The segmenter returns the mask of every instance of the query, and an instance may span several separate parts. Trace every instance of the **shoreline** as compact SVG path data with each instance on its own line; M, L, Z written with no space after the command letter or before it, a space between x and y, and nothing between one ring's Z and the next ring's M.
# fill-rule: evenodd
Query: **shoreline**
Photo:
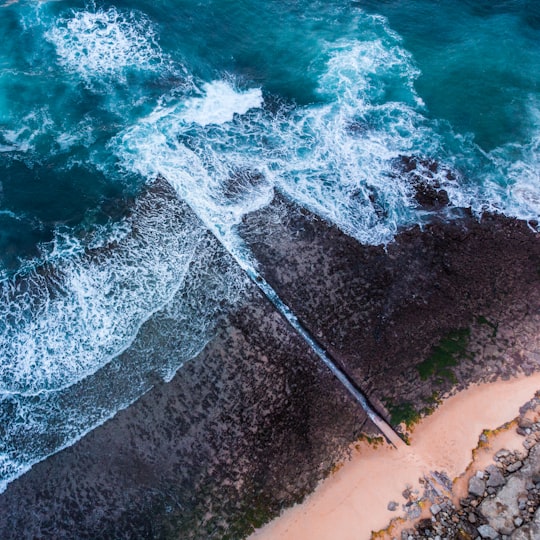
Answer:
M513 379L475 385L446 399L432 414L420 420L411 433L410 445L398 450L386 444L375 446L366 441L361 441L352 447L350 459L338 465L338 470L321 482L313 493L302 503L286 510L278 517L251 535L248 540L336 540L367 540L376 531L381 531L376 538L392 538L384 533L391 523L407 517L407 513L399 508L404 500L402 494L404 490L420 493L424 489L419 480L435 471L454 481L471 469L472 454L484 429L495 430L516 418L522 405L532 398L540 386L540 372L527 376L522 374ZM521 445L519 435L515 434L502 438L504 446ZM393 501L399 504L397 512L389 510L388 505ZM501 448L495 447L493 453Z
M157 381L147 394L75 444L39 463L0 494L0 537L20 540L45 534L55 538L89 537L166 538L237 540L246 537L288 507L305 498L362 437L369 438L379 434L341 386L251 283L246 284L245 296L236 307L226 308L214 339L167 383ZM241 235L260 262L260 272L319 342L340 364L393 426L419 418L441 398L478 382L503 380L517 373L532 374L540 369L540 237L519 221L488 214L479 222L467 214L453 222L436 221L429 226L403 231L387 248L361 245L314 215L277 196L270 206L247 217ZM169 335L182 335L183 322L159 313L141 328L141 340L162 340L164 321ZM196 273L226 265L228 259L210 235L200 263L192 268ZM181 353L176 339L164 342L172 358ZM139 346L125 353L126 362L148 348ZM168 194L156 190L157 205ZM383 511L390 500L381 500Z

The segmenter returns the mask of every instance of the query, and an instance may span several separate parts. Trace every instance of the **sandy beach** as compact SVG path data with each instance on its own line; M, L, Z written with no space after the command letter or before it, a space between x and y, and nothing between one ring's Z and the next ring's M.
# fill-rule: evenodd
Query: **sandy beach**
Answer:
M451 479L455 479L464 473L471 461L473 449L477 447L480 435L484 429L493 430L514 419L518 414L520 406L529 400L540 387L540 373L529 376L520 376L511 380L473 386L464 391L445 400L433 414L425 418L414 428L409 445L397 449L389 445L374 446L364 441L355 445L350 459L320 485L303 503L283 512L281 516L250 536L250 540L348 540L369 539L373 531L380 531L389 525L390 521L403 515L401 507L392 512L387 507L390 501L403 502L402 492L408 487L413 490L421 488L419 479L433 471L442 471ZM502 446L509 448L520 446L520 437L508 432L491 444L490 453L494 453Z

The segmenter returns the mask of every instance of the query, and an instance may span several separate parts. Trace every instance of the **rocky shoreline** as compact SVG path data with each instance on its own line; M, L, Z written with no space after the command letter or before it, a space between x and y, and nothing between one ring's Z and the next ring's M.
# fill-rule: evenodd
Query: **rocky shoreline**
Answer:
M202 352L184 366L168 384L158 380L142 398L72 446L39 463L0 494L0 538L133 538L240 539L309 493L362 434L378 435L363 412L253 285L246 281L243 299L223 315L214 337ZM497 215L485 215L480 222L465 212L450 221L439 220L401 232L389 246L364 246L277 194L272 205L245 218L241 234L260 262L259 270L304 324L392 424L403 432L442 398L474 382L507 377L516 372L531 372L540 369L540 245L538 236L525 223ZM154 345L164 320L173 336L176 322L159 313L142 327L140 337ZM212 247L213 262L229 257L209 233L203 245Z
M413 528L406 528L400 532L399 540L443 539L452 540L534 540L540 537L540 393L520 410L520 416L508 429L514 429L523 439L521 449L512 451L501 449L492 456L493 460L487 467L476 470L467 480L467 496L456 499L458 490L446 481L446 489L441 489L441 482L433 481L433 477L424 479L425 490L422 498L407 489L403 494L410 508L409 515L413 516L413 508L429 507L430 517L419 520ZM479 441L479 446L488 445L490 435L482 434ZM469 469L475 466L474 459Z
M488 382L520 372L531 373L540 367L540 272L540 239L526 223L499 215L485 214L480 221L463 210L451 220L436 218L422 228L416 226L402 232L388 246L365 246L278 195L272 205L244 219L242 233L260 263L262 273L302 322L323 345L393 425L411 424L434 408L441 399L476 382Z
M169 384L154 376L152 388L136 402L68 448L33 466L31 470L11 483L0 497L0 539L50 538L133 539L152 538L237 539L245 536L285 507L302 499L331 468L360 433L374 431L360 408L256 288L239 270L209 232L203 242L190 270L189 283L210 283L223 277L223 268L238 282L243 280L243 294L233 306L220 302L220 317L212 340L201 353L183 366ZM175 338L185 332L185 321L173 319L166 308L144 324L134 345L123 354L125 369L129 369L129 357L159 348L160 354L177 355L181 365L184 352L175 350ZM217 302L212 296L219 286L184 299L185 289L180 290L178 302L192 301L194 311ZM173 190L165 184L144 196L159 198L148 205L159 208L162 197L174 211ZM175 198L178 211L195 220L185 205ZM167 341L160 344L165 329Z

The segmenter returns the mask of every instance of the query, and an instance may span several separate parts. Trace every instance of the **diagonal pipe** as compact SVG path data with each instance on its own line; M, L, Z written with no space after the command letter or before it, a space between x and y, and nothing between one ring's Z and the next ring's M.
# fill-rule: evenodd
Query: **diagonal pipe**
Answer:
M397 433L376 411L362 391L353 381L337 364L306 328L302 324L291 309L279 296L273 288L256 269L256 265L251 262L252 254L246 246L230 245L222 231L211 223L207 222L188 201L177 192L179 197L186 203L250 279L267 299L271 302L278 312L301 337L344 387L353 398L357 401L368 417L380 431L389 443L398 448L404 446L404 442ZM160 179L167 181L163 176L159 176Z
M303 339L318 357L322 361L348 392L360 405L368 417L384 436L390 444L397 448L405 446L404 442L394 429L378 414L365 395L348 375L342 370L298 319L288 305L284 303L270 284L259 274L250 267L246 268L235 256L236 261L276 309L289 324Z

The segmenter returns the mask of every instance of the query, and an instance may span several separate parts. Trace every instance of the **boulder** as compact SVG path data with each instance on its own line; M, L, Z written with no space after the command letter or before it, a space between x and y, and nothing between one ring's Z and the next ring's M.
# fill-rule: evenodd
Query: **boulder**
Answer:
M485 489L486 489L486 485L485 481L477 476L473 476L469 481L468 492L472 495L479 497L483 496Z
M433 504L430 508L432 515L436 516L441 510L441 509L440 505L436 504Z
M531 522L515 530L511 535L511 540L538 540L540 537L540 526L534 522Z
M515 528L513 520L520 515L518 503L519 496L526 492L526 480L520 476L515 475L509 478L506 484L495 497L484 500L479 507L480 511L484 516L492 527L503 534L511 534Z
M530 418L524 417L520 417L518 420L518 426L524 430L527 429L532 429L534 425L534 423Z
M507 471L511 473L512 473L518 470L523 466L523 462L520 460L517 461L507 466Z
M499 470L495 468L494 467L492 471L490 474L486 484L489 487L499 487L504 485L506 481L505 478Z
M494 530L491 526L487 525L483 525L477 528L479 534L481 538L494 540L498 538L499 536L496 530Z

